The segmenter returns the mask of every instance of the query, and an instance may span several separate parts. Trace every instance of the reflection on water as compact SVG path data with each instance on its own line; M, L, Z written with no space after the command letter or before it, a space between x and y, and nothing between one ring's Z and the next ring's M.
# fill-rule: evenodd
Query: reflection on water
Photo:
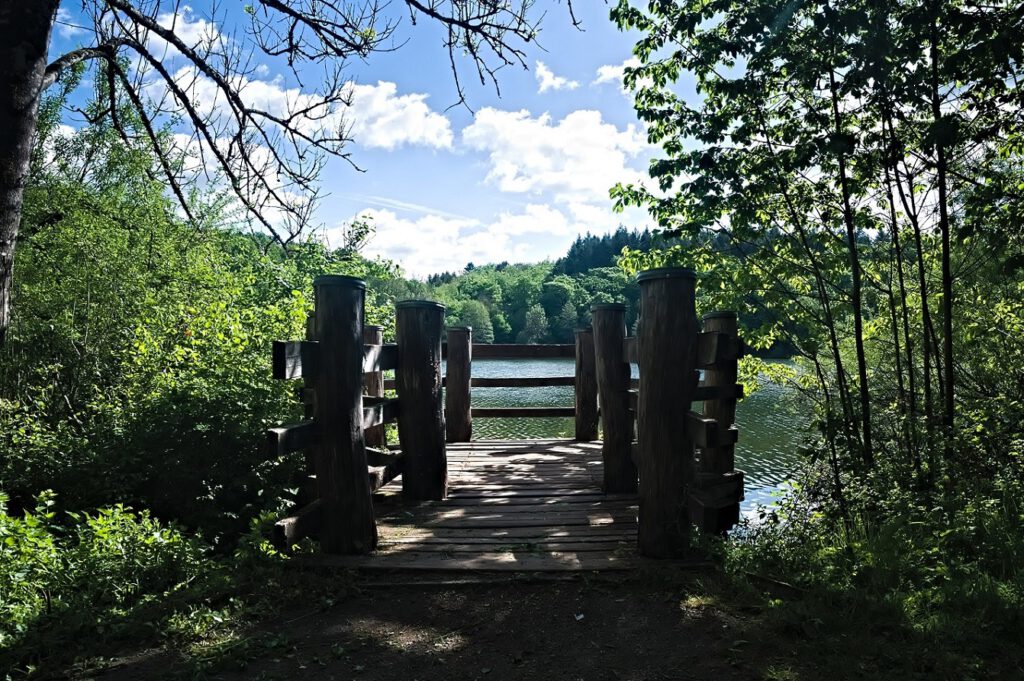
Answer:
M738 403L737 422L740 432L736 453L736 467L746 472L744 511L771 502L771 494L789 479L799 464L797 448L808 417L798 409L793 389L775 384L765 384L761 389ZM473 439L506 439L572 437L574 425L573 418L475 418L473 424ZM472 406L481 407L546 406L573 406L573 391L572 387L542 387L538 388L473 388ZM475 377L550 377L574 375L574 361L570 359L541 359L537 360L473 360L472 372ZM637 376L637 368L633 366L633 376Z

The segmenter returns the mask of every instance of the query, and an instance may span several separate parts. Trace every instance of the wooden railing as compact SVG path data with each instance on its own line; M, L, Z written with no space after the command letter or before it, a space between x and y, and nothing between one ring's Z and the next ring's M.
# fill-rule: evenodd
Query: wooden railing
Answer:
M580 340L577 344L523 345L499 344L472 344L472 329L467 327L449 329L446 349L447 369L444 383L446 387L446 406L447 442L469 441L472 437L472 420L476 417L518 418L525 417L576 417L575 440L597 440L596 390L592 352L579 352ZM575 406L557 407L471 407L471 388L500 388L505 387L526 388L572 386L576 395ZM576 358L575 376L541 377L472 377L472 360L474 359L509 359ZM585 339L583 343L589 342L588 330L582 330L576 335ZM587 409L593 409L593 416L587 413Z
M448 493L446 442L470 441L474 417L574 416L576 440L597 440L600 414L605 493L640 493L638 548L644 555L662 557L686 554L691 522L708 532L722 532L734 526L743 492L743 472L734 470L735 405L742 392L736 381L736 363L743 350L733 312L705 315L701 331L695 310L695 280L692 270L671 268L640 273L641 315L636 337L626 337L624 305L596 304L592 310L593 327L577 331L574 345L473 345L470 327L444 329L444 306L431 301L404 301L396 304L396 343L384 344L380 327L363 326L365 283L347 276L324 276L315 280L315 310L307 325L307 339L273 344L273 377L285 380L301 379L306 418L300 422L267 430L269 446L276 456L305 449L308 469L302 507L276 525L276 542L287 547L306 536L318 536L327 553L365 553L374 550L377 539L371 493L401 476L403 497L412 501L444 499ZM575 406L478 408L471 406L472 388L573 386ZM472 359L575 358L574 376L485 378L472 376ZM383 426L397 422L398 450L387 447ZM631 379L631 362L638 364L640 379ZM701 412L691 410L694 401L703 401ZM384 380L385 371L394 371L394 379ZM448 359L444 377L441 370L442 358ZM392 389L398 397L384 397Z

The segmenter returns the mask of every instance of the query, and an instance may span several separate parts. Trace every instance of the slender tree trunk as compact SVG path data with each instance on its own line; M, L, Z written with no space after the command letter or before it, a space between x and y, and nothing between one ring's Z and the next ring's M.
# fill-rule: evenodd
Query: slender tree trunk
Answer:
M21 219L23 196L29 172L31 151L35 134L39 103L42 91L49 39L59 0L0 0L0 83L0 89L5 103L0 104L0 348L4 344L10 322L11 297L15 248Z
M838 155L839 176L843 205L843 216L846 229L852 281L851 295L854 317L855 346L858 369L862 435L862 455L865 465L870 468L874 461L871 426L871 409L863 334L862 275L858 254L855 225L846 162L846 154L841 151ZM829 80L836 136L842 135L842 123L840 115L837 89L834 71L829 67Z
M945 370L943 423L945 431L945 450L947 454L951 451L955 411L954 390L953 331L953 299L951 261L950 226L948 211L946 143L937 135L935 147L938 191L939 226L941 237L941 251L943 327L943 362ZM942 119L939 73L939 30L938 3L933 3L934 11L930 44L931 76L931 100L933 121L937 126Z
M908 399L907 410L907 436L916 477L919 485L923 483L920 454L917 436L917 400L912 337L910 331L909 315L907 303L907 294L903 270L904 266L903 254L889 162L887 158L884 173L887 198L890 212L891 228L896 265L903 335L906 354Z

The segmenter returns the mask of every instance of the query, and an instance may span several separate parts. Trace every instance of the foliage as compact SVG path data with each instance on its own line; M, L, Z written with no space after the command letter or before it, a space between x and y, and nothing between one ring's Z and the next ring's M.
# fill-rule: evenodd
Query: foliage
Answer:
M809 482L735 548L738 564L837 592L885 599L919 627L946 626L969 611L1013 641L1022 587L1020 564L1020 421L1024 387L1017 360L1024 351L1022 292L1021 109L1005 104L1022 96L1019 34L1022 18L1015 3L827 1L798 4L720 0L637 5L621 0L611 14L621 29L642 32L634 50L641 64L625 72L639 116L664 154L650 165L651 184L621 185L611 190L618 207L643 206L675 244L628 250L619 263L629 271L659 264L687 265L698 271L704 303L740 310L744 336L762 348L784 339L802 360L800 378L816 430L807 447ZM685 96L678 84L684 76L695 83L698 97Z
M66 519L57 518L54 495L47 491L37 497L35 509L19 517L8 514L5 495L0 496L0 660L4 650L16 656L16 647L45 638L47 630L59 628L64 635L74 635L77 630L109 627L158 594L166 594L182 588L210 567L205 548L198 541L183 536L178 529L161 524L144 511L139 513L120 505L100 509L94 513L70 513Z

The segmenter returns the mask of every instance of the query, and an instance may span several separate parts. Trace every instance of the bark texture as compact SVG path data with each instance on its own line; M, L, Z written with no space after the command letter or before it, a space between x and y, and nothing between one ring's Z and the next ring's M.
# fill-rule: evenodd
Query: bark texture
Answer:
M0 90L6 93L0 111L0 346L5 342L10 320L14 257L21 217L24 190L28 179L30 156L36 130L38 108L43 86L48 44L59 0L0 0L0 84Z

